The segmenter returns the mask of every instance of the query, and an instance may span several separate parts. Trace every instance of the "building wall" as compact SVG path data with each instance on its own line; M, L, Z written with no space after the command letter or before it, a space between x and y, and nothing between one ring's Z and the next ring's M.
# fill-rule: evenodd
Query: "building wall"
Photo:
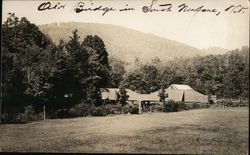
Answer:
M200 93L193 90L188 90L186 91L185 92L185 102L196 102L207 103L208 101L208 96L206 95L204 95Z
M204 95L192 89L188 90L183 90L173 89L169 88L171 89L166 89L166 93L168 93L168 99L175 101L183 101L184 98L184 102L196 102L207 103L208 101L208 96L206 95Z

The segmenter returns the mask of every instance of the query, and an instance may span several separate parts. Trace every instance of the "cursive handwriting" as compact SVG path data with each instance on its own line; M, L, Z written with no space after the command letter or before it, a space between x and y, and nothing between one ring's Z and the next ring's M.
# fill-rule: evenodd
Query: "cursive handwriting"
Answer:
M102 16L103 16L107 13L111 11L114 11L117 10L112 7L103 7L102 5L95 7L93 7L93 3L91 3L91 7L85 7L85 3L83 2L78 2L75 7L74 10L76 13L79 13L83 11L103 11Z
M151 12L165 12L163 11L171 12L172 4L163 4L157 5L161 8L154 8L155 4L159 1L157 0L152 0L151 4L148 6L144 6L143 5L142 10L144 13Z
M51 4L51 2L43 2L45 3L41 3L38 7L38 11L50 10L55 9L53 10L58 9L64 9L66 5L65 4L63 5L59 4L61 3L59 2L54 5Z
M240 12L244 13L245 10L248 9L248 8L241 5L236 5L238 6L233 5L229 6L229 7L225 9L225 12L234 13L240 13Z
M191 8L187 5L184 3L178 6L179 9L178 12L195 12L195 14L200 13L198 12L209 13L207 12L211 13L215 13L217 17L220 13L218 10L214 9L208 9L204 8L204 7L203 5L196 8Z
M149 5L142 6L142 8L141 9L143 13L160 12L171 12L176 10L177 12L175 13L194 13L194 15L201 13L205 14L206 13L214 14L217 16L225 13L232 14L245 13L248 8L248 7L238 4L240 5L235 5L225 6L225 8L215 9L217 8L208 8L207 6L201 5L197 7L194 7L189 5L185 3L179 3L181 4L175 6L171 3L163 3L159 4L158 0L152 0ZM125 7L120 7L114 8L116 7L112 6L94 5L93 0L88 0L90 1L78 2L77 2L73 8L73 9L75 13L88 12L96 12L94 11L102 12L102 16L106 15L109 12L124 12L133 11L137 10L133 7L129 7L129 4L126 4ZM54 10L63 10L66 6L66 4L62 4L59 2L51 2L47 1L49 2L44 2L40 4L39 5L37 9L39 10L37 11Z
M128 4L126 4L126 8L120 9L118 10L121 11L132 11L136 9L131 7L129 8L128 9Z

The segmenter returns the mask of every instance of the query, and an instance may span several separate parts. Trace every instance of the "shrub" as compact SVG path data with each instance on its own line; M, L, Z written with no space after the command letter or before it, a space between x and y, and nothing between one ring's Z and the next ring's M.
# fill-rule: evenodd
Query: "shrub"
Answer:
M26 107L25 108L23 113L11 114L4 113L2 116L2 119L3 123L25 123L30 122L36 120L40 120L44 117L43 116L40 112L40 114L35 114L35 113L34 109L32 105L30 105Z
M61 109L57 109L55 112L55 118L65 118L72 117L69 113L69 112L70 111L65 108L59 108Z
M31 121L36 120L36 117L34 109L32 105L30 105L26 107L25 108L24 115L23 113L26 122L30 122Z
M110 112L110 111L106 106L102 105L103 106L96 107L94 106L90 108L90 114L93 116L105 116L111 113Z
M246 101L240 101L242 100L238 101L224 100L219 100L221 101L217 101L216 106L218 107L222 106L229 107L237 107L244 106L248 106L248 102Z
M109 113L112 114L121 114L122 112L122 105L118 104L119 105L115 104L117 105L111 104L106 104L108 105L104 105L109 109Z
M201 106L197 103L193 103L192 109L199 109L200 107Z
M195 102L197 103L186 103L187 109L195 109L208 108L211 106L215 106L208 103L201 103Z
M188 109L187 105L183 102L178 102L180 103L176 103L178 104L177 107L178 111L188 110Z
M208 108L211 106L207 103L188 103L180 102L176 102L169 100L171 101L168 101L164 103L164 107L163 111L166 112L174 112L186 110L193 109Z
M177 112L178 110L178 104L172 100L171 100L164 102L164 105L163 103L164 107L163 111L166 112Z
M7 113L3 113L1 117L2 121L2 123L11 123L11 119L9 115Z
M132 105L128 104L124 106L123 109L123 113L125 114L129 113L134 114L138 114L139 113L139 109L138 105L133 105L135 104Z
M86 116L90 114L89 110L91 107L89 104L81 103L82 104L78 104L74 106L69 109L69 115L73 117L79 117Z
M156 105L151 105L151 112L163 112L164 106L165 105L158 104L154 104Z
M18 123L27 123L26 118L25 120L25 115L22 113L18 113L16 116L15 122Z
M43 120L44 118L44 113L42 112L39 113L35 115L35 120Z
M14 119L11 121L14 123L25 123L30 122L36 120L37 120L37 115L35 113L34 109L32 105L28 105L30 106L25 107L25 109L23 113L18 113Z
M112 114L121 114L122 112L122 105L108 104L107 104L100 106L96 107L98 106L82 103L80 104L78 104L69 109L69 113L71 117L81 117L90 115L93 116L104 116ZM63 112L59 111L58 110L58 114L63 114Z

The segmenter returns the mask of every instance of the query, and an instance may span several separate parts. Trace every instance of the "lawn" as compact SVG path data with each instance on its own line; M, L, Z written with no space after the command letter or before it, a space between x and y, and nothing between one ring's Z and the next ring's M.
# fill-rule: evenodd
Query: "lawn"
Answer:
M26 124L10 124L0 125L0 149L5 152L72 152L117 153L170 153L213 154L235 155L248 153L248 134L249 126L248 121L249 117L248 108L222 108L220 109L210 109L194 110L171 113L146 113L139 115L122 115L102 117L88 117L68 119L52 119L43 121L39 121Z

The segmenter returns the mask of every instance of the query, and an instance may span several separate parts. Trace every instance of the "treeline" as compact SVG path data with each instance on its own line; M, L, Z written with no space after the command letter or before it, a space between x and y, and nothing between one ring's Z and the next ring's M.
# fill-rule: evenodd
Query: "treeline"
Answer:
M249 47L242 47L242 49L238 49L234 50L222 55L218 55L198 56L191 58L180 58L167 62L163 62L157 57L152 60L151 63L143 64L136 60L137 65L138 67L134 70L123 74L124 79L120 81L120 84L129 89L142 93L148 93L156 91L162 88L166 88L173 84L186 84L190 86L196 90L204 94L211 95L216 95L220 98L229 98L233 99L246 98L248 97L249 85Z

